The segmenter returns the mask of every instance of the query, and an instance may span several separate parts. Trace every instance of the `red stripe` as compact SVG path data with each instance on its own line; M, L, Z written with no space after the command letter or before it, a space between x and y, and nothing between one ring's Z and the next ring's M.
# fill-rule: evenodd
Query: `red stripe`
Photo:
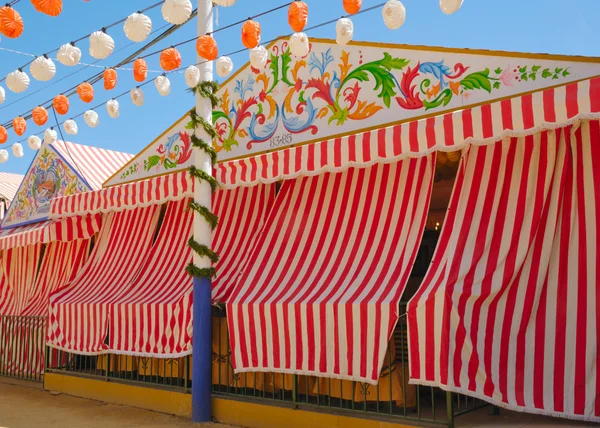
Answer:
M578 83L574 83L566 86L566 98L565 102L566 104L567 118L573 118L579 114L578 91Z

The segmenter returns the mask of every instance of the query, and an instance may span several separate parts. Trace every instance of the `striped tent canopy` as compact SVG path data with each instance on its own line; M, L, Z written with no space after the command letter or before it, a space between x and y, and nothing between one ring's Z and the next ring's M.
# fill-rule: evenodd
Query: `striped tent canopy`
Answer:
M551 129L600 115L600 78L594 78L468 109L457 111L403 124L288 149L217 164L215 175L221 186L225 188L275 182L298 177L319 175L325 172L340 172L352 167L366 167L379 163L388 163L411 157L426 155L435 151L458 151L470 145L489 144L506 137L532 135L544 129Z
M112 201L125 203L104 207L106 217L90 260L72 282L51 297L51 319L48 342L53 347L85 354L110 353L168 358L173 358L191 353L192 305L192 281L184 268L193 260L187 241L191 235L193 211L187 209L189 199L172 200L164 205L164 218L159 223L160 203L132 209L127 204L128 198L117 198ZM217 191L215 195L215 211L221 218L215 233L215 249L221 256L215 268L220 272L214 282L214 300L221 301L228 296L261 229L274 198L274 185L262 185L249 188ZM163 189L164 180L169 183L182 183L174 176L174 182L167 178L153 181L139 186L158 186L154 190ZM76 325L86 325L85 329L72 329L72 315L80 318ZM90 193L103 198L104 191ZM123 187L134 189L134 182ZM137 331L134 340L131 331ZM157 197L154 202L165 201ZM120 189L113 188L116 195Z
M465 153L436 253L421 287L408 306L411 378L418 383L436 386L481 398L507 408L589 421L600 422L600 342L598 333L600 329L600 235L597 218L600 213L600 172L594 164L600 156L600 122L585 121L580 124L538 133L529 137L511 138L486 146L471 146Z
M59 197L83 193L99 189L106 178L122 167L133 155L61 141L57 141L50 144L45 143L36 154L28 171L20 184L17 192L2 222L2 228L9 229L49 219L51 201Z
M9 202L12 201L17 191L20 184L23 179L23 175L0 172L0 199L3 199Z
M227 306L233 366L237 372L254 371L270 371L297 374L305 374L376 383L383 364L388 342L398 318L399 302L419 247L425 224L434 172L435 156L430 156L362 169L356 169L287 181L283 185L270 217Z

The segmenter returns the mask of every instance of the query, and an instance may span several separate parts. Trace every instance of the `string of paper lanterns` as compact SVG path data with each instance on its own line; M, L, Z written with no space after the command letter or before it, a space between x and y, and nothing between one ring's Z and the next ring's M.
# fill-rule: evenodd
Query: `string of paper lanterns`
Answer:
M290 37L290 52L297 57L305 57L311 51L308 36L303 32L308 22L308 5L304 1L296 0L289 3L288 22L294 33ZM264 68L268 60L268 51L261 44L261 24L250 18L242 24L242 43L249 51L251 67L258 69ZM147 64L143 57L134 60L133 71L135 80L143 84L104 103L109 117L118 119L120 111L119 97L128 94L133 104L141 107L144 103L144 92L140 86L147 84ZM227 76L233 69L233 61L227 56L218 57L218 46L211 33L196 39L196 49L200 57L209 61L216 60L216 71L219 76ZM175 46L160 52L160 63L165 73L153 80L160 95L165 96L170 93L171 85L167 73L176 71L181 68L182 58ZM125 33L131 41L144 41L152 31L152 21L140 12L129 16L125 21ZM192 12L190 0L166 0L163 4L163 15L168 22L174 23L189 19ZM406 9L400 0L389 0L383 5L382 14L385 25L391 29L401 28L406 18ZM90 55L96 58L108 58L114 49L114 40L103 30L90 34ZM31 62L30 71L35 80L48 81L55 75L56 68L52 60L45 55ZM349 17L343 17L336 22L336 39L338 43L345 44L352 40L354 29L352 21ZM73 43L61 46L57 58L61 63L75 65L81 61L81 51ZM9 74L5 81L12 92L23 92L29 85L29 77L20 69ZM94 99L94 89L87 81L77 86L77 92L81 100L88 103ZM104 90L115 89L118 77L115 69L110 68L103 71ZM59 115L67 114L70 100L64 95L57 95L51 103ZM40 127L48 122L48 113L42 105L32 109L32 121ZM200 74L198 68L194 64L184 71L186 84L191 87L198 85ZM445 14L455 13L462 5L463 0L440 0L440 7ZM91 109L80 115L88 126L95 129L100 123L98 112ZM344 10L351 15L361 13L362 0L342 0ZM25 119L19 115L12 123L15 133L20 136L26 132L27 126ZM72 118L62 123L66 133L73 135L78 134L78 125ZM42 145L38 136L30 136L27 140L28 146L36 151ZM18 142L11 145L14 157L23 157L23 146ZM44 141L50 141L57 138L56 131L49 127L44 133ZM8 140L7 130L0 125L0 145ZM215 5L231 6L236 0L214 0ZM8 160L8 152L3 149L0 153L0 162ZM5 99L5 91L0 86L0 103Z

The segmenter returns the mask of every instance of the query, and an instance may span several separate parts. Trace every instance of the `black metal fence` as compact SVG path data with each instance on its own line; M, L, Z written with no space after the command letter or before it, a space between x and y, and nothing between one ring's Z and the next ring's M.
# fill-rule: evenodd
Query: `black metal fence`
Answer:
M46 317L4 316L0 316L0 376L41 382L43 378L45 354Z
M390 342L378 385L352 381L306 376L259 372L235 374L231 362L226 315L223 309L215 308L213 315L213 357L212 380L214 394L229 398L288 406L294 408L348 414L369 418L412 421L428 424L453 427L455 416L489 405L484 401L443 391L439 388L409 385L406 319L402 317ZM48 353L47 371L63 372L78 375L164 388L173 388L186 393L191 389L191 356L174 359L147 358L118 355L84 356L50 349ZM401 314L405 309L405 305L401 305Z

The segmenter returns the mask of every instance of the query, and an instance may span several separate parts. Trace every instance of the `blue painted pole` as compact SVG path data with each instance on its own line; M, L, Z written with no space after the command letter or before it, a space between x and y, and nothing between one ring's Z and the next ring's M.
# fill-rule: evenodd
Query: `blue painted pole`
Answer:
M197 422L211 422L212 353L212 323L211 282L209 278L195 278L193 284L194 301L193 308L193 344L192 367L192 421ZM198 36L213 32L213 7L212 0L198 0L197 16ZM212 247L212 229L205 219L198 213L194 213L193 232L195 241L210 248ZM209 182L196 181L194 188L194 200L199 204L210 208L212 203L212 194ZM195 149L194 154L194 166L212 176L212 165L210 156L202 150ZM210 100L196 94L196 111L198 115L207 121L212 121L212 106ZM213 62L203 61L198 55L198 65L201 81L213 81ZM194 254L194 264L200 268L210 268L212 264L208 258ZM196 129L196 135L205 141L212 141L203 129Z
M192 420L195 422L207 422L211 421L211 396L212 374L212 318L211 295L211 283L209 279L205 278L195 278L193 291L194 295L193 318L194 316L193 333L192 384Z

